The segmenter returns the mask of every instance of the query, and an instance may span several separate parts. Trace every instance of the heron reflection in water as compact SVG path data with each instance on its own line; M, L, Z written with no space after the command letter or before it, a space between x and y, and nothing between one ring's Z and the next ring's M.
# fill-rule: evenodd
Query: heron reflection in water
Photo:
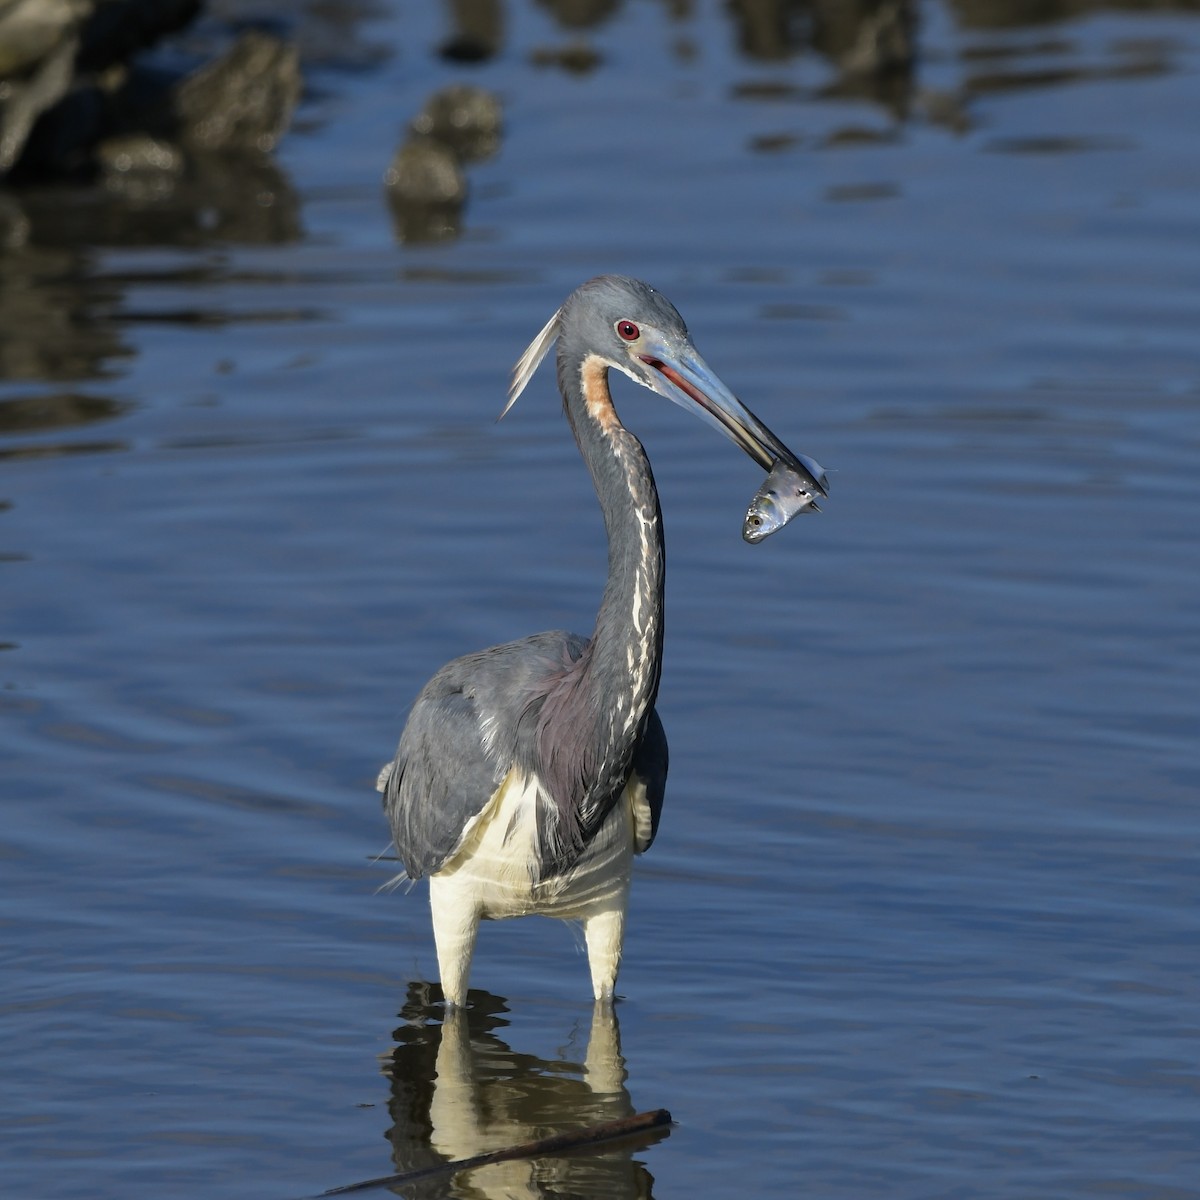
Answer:
M668 767L667 739L654 708L662 660L664 556L659 499L644 448L618 419L607 381L612 368L708 420L768 471L781 462L814 496L827 494L824 473L816 462L790 451L727 388L696 352L680 314L665 297L638 279L608 275L587 281L568 298L517 361L505 411L512 406L557 338L557 375L566 415L594 483L608 536L608 578L591 638L554 630L455 659L440 670L421 691L411 710L394 759L380 773L378 785L407 880L429 877L431 910L443 995L448 1006L463 1006L480 921L538 914L582 922L595 1000L611 1004L621 957L633 857L651 847L658 829Z
M538 1014L536 1040L556 1047L547 1058L519 1046L535 1031L524 1029L524 1040L514 1035L505 998L472 989L470 1009L452 1008L440 1019L436 989L423 982L410 984L392 1052L381 1061L390 1084L388 1137L395 1171L405 1177L401 1190L414 1198L466 1195L483 1198L598 1196L633 1199L651 1195L652 1180L640 1159L641 1152L669 1134L669 1126L620 1143L590 1147L586 1153L531 1155L476 1168L455 1177L453 1189L442 1172L423 1180L413 1177L445 1163L630 1117L634 1112L615 1009L594 1005L589 1023L570 1018L571 1032L556 1028L553 1013Z

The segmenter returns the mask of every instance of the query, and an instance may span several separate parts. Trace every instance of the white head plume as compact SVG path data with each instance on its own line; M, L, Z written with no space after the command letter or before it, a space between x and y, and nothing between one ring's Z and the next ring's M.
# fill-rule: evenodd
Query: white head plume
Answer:
M559 333L560 308L551 317L525 350L515 365L508 393L507 403L497 419L502 419L512 407L527 385L538 367L554 343Z

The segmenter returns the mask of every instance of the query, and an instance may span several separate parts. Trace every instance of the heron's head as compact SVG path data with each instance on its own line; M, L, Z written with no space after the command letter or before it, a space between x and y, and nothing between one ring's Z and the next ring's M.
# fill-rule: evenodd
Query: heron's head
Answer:
M578 366L595 359L707 420L766 469L781 459L821 494L827 495L825 473L814 460L792 452L736 398L695 349L682 317L667 298L642 281L619 275L603 275L587 281L572 293L529 346L515 367L505 412L512 406L557 338L560 342L560 363Z

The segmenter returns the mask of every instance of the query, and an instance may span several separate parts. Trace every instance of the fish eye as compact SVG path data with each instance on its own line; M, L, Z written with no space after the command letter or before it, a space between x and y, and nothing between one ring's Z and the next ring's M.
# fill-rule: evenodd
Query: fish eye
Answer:
M623 340L630 342L637 340L640 336L640 330L636 324L627 320L621 320L616 323L615 327L618 334Z

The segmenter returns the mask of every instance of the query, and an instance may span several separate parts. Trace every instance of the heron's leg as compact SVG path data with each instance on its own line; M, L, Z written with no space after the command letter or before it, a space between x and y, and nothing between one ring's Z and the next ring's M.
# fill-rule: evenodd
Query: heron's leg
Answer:
M584 930L594 995L596 1000L610 1005L615 995L615 985L622 955L624 927L627 898L626 892L613 907L595 913L584 920Z
M479 908L467 889L457 885L455 875L430 877L430 900L435 943L444 998L448 1004L460 1008L465 1007L470 969L481 916Z

